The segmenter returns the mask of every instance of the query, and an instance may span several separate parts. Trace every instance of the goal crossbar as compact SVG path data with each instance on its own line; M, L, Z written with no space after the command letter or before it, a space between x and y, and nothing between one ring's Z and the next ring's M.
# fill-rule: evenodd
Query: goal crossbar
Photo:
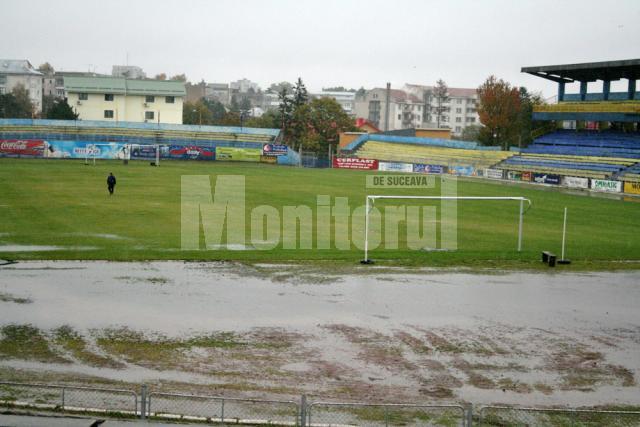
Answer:
M517 249L519 253L522 249L523 216L525 212L524 207L524 202L528 202L527 211L532 205L531 200L520 196L405 196L383 195L366 195L365 223L365 227L364 258L363 263L369 263L368 252L369 218L370 211L373 207L375 200L382 199L401 199L448 200L466 200L519 201L518 239Z

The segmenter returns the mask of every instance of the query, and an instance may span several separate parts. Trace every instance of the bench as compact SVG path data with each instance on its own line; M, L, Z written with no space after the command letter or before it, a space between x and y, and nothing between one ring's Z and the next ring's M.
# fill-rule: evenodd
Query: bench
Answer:
M555 267L556 263L557 256L551 252L549 251L543 251L542 254L542 262L547 263L551 267Z

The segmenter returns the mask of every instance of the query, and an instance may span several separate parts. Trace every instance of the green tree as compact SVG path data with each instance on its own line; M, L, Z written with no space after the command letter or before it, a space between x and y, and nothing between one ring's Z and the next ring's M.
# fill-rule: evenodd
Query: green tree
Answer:
M246 96L242 98L239 104L239 108L241 112L246 112L250 110L251 110L252 106L250 100Z
M47 111L46 118L53 120L77 120L79 114L75 113L71 106L68 103L66 99L56 99L53 104L51 108Z
M301 105L306 104L309 100L308 92L301 78L299 77L293 89L293 103L295 108Z
M202 101L206 106L212 114L213 124L217 124L221 123L224 118L226 114L226 110L223 104L216 100L208 100L203 98Z
M293 93L293 86L290 82L282 81L284 82L276 83L272 83L267 90L267 92L274 93L279 93L284 89L289 93Z
M528 91L526 87L519 87L519 93L521 108L519 113L517 122L518 126L518 140L510 142L514 145L525 147L532 142L532 132L539 127L545 126L544 122L535 122L532 120L533 108L537 105L545 104L545 101L541 93L532 93Z
M446 112L448 108L443 104L446 104L449 100L448 86L446 84L441 78L436 82L436 86L432 89L431 95L436 102L435 110L436 116L437 128L440 128L441 121L443 121L444 112Z
M231 96L230 105L230 111L236 113L240 111L240 105L238 102L236 95L235 94Z
M279 107L280 127L283 131L286 140L287 139L290 126L292 111L293 113L293 105L290 97L289 92L286 87L283 87L278 94L279 102L280 102Z
M14 88L11 93L0 95L0 117L5 118L33 118L34 112L34 107L29 97L28 91L22 84L18 84Z
M55 71L53 67L49 62L45 62L38 67L38 71L39 71L45 75L52 75L56 72Z
M47 118L48 112L53 108L55 103L57 99L57 97L53 95L44 95L42 101L42 106L41 117L46 118Z
M310 103L310 113L309 115L313 131L317 136L317 141L322 151L330 145L333 149L338 146L339 138L339 134L343 132L355 130L355 126L352 119L333 98L323 97L324 98L313 99Z
M481 129L482 129L482 126L478 125L468 125L463 129L461 139L465 141L479 141Z
M183 124L200 125L213 125L213 115L205 103L201 100L194 103L190 102L185 102L183 106Z

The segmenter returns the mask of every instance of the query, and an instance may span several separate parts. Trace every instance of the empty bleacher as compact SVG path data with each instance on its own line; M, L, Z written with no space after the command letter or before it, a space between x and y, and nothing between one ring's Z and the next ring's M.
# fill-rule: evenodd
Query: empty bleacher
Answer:
M380 161L430 164L448 166L471 166L477 169L487 168L515 154L498 150L493 147L481 147L475 142L444 140L429 138L401 137L382 135L366 135L361 140L352 142L351 146L346 147L346 151L351 151L357 158L376 159Z
M537 138L529 147L522 149L520 153L501 162L497 167L508 170L537 172L600 179L631 175L628 169L640 162L640 135L633 133L584 131L579 132L562 130L550 133Z
M278 138L279 130L275 129L261 129L230 127L156 124L121 122L117 123L105 122L5 119L0 121L0 138L7 139L77 140L100 142L117 142L137 144L196 145L200 143L217 146L254 147L273 142Z

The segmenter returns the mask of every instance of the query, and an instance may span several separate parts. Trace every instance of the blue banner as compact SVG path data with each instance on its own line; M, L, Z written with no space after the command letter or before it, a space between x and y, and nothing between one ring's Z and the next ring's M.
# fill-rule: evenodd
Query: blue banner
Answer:
M263 155L266 156L286 156L288 151L288 146L286 145L270 144L265 144L263 147Z
M113 142L109 143L98 143L90 141L57 141L53 140L47 142L43 157L54 158L76 158L83 159L87 158L108 159L128 159L129 151L126 144Z
M205 147L193 145L171 145L169 148L169 157L173 159L194 160L216 160L216 154L215 147Z
M140 159L147 160L156 160L156 150L159 146L160 152L160 158L169 158L169 146L165 145L147 145L129 144L130 152L130 158L136 160Z
M446 166L440 165L418 164L414 164L413 167L413 172L419 173L434 174L441 174L445 173L446 169Z
M532 181L538 183L550 184L555 185L559 185L561 180L561 179L560 175L551 174L535 173L534 172Z

